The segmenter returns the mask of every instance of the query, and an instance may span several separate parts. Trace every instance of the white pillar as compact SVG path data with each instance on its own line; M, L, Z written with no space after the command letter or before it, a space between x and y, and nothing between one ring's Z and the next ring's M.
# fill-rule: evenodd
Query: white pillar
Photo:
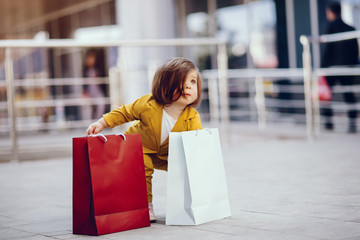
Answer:
M289 67L292 68L296 68L297 66L296 51L296 45L295 26L294 4L294 0L286 0L285 5L286 3L286 17L287 35L288 49L289 63Z
M316 38L319 36L319 32L318 13L318 8L317 1L312 1L310 0L310 10L311 30L311 36ZM313 52L314 68L320 68L320 46L319 42L313 42L312 44Z
M123 39L144 39L167 38L176 38L176 21L175 0L154 0L150 1L146 0L117 0L116 5L117 22L122 31L122 35ZM129 103L141 96L145 94L150 93L148 71L150 66L158 65L165 60L176 56L176 47L126 47L121 49L120 54L121 59L125 66L124 80L125 88L125 103Z

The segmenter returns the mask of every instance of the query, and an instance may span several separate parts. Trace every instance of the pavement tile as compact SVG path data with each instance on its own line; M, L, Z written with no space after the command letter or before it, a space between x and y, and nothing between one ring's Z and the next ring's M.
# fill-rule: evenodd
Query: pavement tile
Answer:
M254 228L273 232L282 233L286 235L290 235L321 239L340 239L342 238L356 236L360 234L360 229L358 223L343 221L300 216L287 216L250 212L244 212L234 217L231 220L225 219L221 222L226 225L233 225L246 228Z
M19 225L27 224L30 222L22 221L17 219L4 216L0 216L0 226L3 227L13 227Z
M215 239L213 240L222 239L236 239L236 235L227 233L222 233L206 231L187 226L168 226L164 227L155 227L145 228L134 230L126 231L118 233L106 235L106 239L161 239L159 240L166 239Z
M57 220L52 221L42 222L37 222L30 224L22 225L14 227L14 229L16 229L24 231L33 233L37 233L52 236L54 232L67 231L67 232L71 231L72 227L72 223L71 218L70 218L60 221L55 221Z
M269 230L260 226L252 226L246 227L241 224L238 225L234 224L221 224L215 223L213 224L206 224L196 227L197 229L201 229L205 231L225 233L232 234L238 237L238 240L242 235L246 240L259 239L264 239L268 240L277 239L307 240L312 240L319 239L314 237L306 236L299 234L286 233L279 231L273 230ZM228 220L231 221L233 220Z
M75 235L71 233L69 234L64 234L60 235L52 236L53 239L77 239L80 237L77 235Z
M19 238L22 238L31 236L35 236L37 234L26 232L27 231L22 231L17 229L9 228L11 227L7 227L5 228L0 228L0 240L21 239Z
M347 238L343 238L340 240L359 240L360 238L360 234L359 236Z
M26 238L21 238L21 240L53 240L53 238L45 236L39 235L34 235L36 236L24 237Z

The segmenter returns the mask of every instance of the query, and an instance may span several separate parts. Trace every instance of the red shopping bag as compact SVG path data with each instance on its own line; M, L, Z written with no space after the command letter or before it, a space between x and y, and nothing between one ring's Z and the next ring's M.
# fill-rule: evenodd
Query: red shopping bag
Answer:
M99 235L111 233L143 227L150 226L144 165L141 138L141 134L130 134L128 135L109 135L105 136L101 135L85 137L73 138L73 234Z
M318 88L319 100L322 101L331 101L332 97L332 93L330 88L328 84L325 76L320 76L318 82Z

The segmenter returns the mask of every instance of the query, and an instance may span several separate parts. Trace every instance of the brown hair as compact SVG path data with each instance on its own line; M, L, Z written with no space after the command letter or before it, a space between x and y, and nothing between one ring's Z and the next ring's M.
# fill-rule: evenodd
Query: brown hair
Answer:
M201 100L201 78L198 70L192 62L184 58L178 57L170 60L158 68L154 76L152 84L152 93L155 100L160 104L165 105L169 105L174 102L178 100L182 95L184 90L183 87L185 81L188 74L191 70L196 70L197 74L197 93L198 91L197 99L190 105L195 107L199 105Z

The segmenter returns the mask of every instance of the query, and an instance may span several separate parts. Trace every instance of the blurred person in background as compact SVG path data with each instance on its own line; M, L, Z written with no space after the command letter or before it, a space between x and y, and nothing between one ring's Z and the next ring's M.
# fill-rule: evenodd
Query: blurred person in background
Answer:
M357 39L348 40L326 43L321 61L321 67L325 68L330 67L350 66L358 64L359 50ZM331 34L350 31L355 31L355 28L344 23L341 17L341 4L338 2L331 2L327 4L326 11L326 17L329 22L327 27L326 34ZM354 109L356 106L356 98L354 92L344 92L343 97L348 106L352 109L348 110L348 117L349 121L348 132L355 133L356 129L357 109ZM327 76L326 79L331 89L333 90L333 86L338 83L343 86L350 86L354 85L355 76ZM322 114L325 118L325 128L328 130L333 130L334 126L332 121L333 111L331 108L322 108Z
M105 70L104 65L103 58L101 58L100 50L91 49L86 53L85 57L83 69L83 76L88 79L94 78L95 79L101 77L105 77ZM96 101L99 102L94 105L87 105L82 108L82 118L87 120L92 119L96 119L100 118L105 111L106 105L97 99ZM85 84L83 88L83 98L87 99L100 98L105 98L105 86L98 84Z

